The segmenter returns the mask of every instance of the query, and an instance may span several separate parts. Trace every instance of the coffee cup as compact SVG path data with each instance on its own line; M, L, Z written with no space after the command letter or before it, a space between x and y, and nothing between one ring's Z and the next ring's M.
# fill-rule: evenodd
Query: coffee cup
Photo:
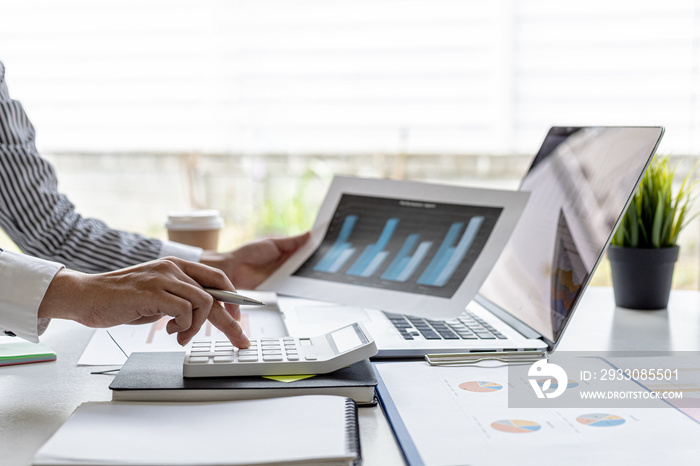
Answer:
M206 250L218 250L219 233L224 224L223 220L217 210L207 209L203 210L177 211L169 213L166 225L169 240L172 241L202 248Z

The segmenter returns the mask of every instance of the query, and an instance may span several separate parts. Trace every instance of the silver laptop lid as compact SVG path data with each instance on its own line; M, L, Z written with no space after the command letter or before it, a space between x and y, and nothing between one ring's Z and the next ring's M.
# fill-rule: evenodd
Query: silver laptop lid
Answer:
M608 244L610 239L663 135L662 127L553 127L549 131L519 189L531 192L530 198L521 218L503 252L479 291L479 295L539 333L553 350L561 336Z

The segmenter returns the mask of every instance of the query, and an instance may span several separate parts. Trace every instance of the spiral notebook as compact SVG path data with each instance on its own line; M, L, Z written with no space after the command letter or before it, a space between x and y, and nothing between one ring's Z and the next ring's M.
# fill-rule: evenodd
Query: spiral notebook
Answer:
M357 465L361 460L356 404L351 399L337 396L311 395L306 396L213 403L159 403L91 402L83 403L37 453L33 461L33 465L192 465L277 465L300 464Z

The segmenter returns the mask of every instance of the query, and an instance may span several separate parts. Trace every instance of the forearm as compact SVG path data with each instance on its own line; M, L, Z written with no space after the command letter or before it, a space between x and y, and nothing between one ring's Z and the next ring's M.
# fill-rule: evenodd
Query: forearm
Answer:
M24 253L49 260L60 262L71 268L88 272L100 272L116 269L158 258L163 244L159 241L136 234L111 229L104 222L80 216L66 197L58 192L55 172L49 163L37 154L32 144L27 143L11 148L0 139L0 226Z

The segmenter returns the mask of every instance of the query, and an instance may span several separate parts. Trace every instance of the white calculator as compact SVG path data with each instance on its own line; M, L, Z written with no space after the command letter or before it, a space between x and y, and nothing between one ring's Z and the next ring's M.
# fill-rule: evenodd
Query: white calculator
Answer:
M364 359L374 356L377 352L376 343L361 323L355 323L322 335L308 338L290 337L251 339L251 346L246 349L238 349L228 341L195 340L186 353L183 365L183 377L208 377L317 374L332 372Z

